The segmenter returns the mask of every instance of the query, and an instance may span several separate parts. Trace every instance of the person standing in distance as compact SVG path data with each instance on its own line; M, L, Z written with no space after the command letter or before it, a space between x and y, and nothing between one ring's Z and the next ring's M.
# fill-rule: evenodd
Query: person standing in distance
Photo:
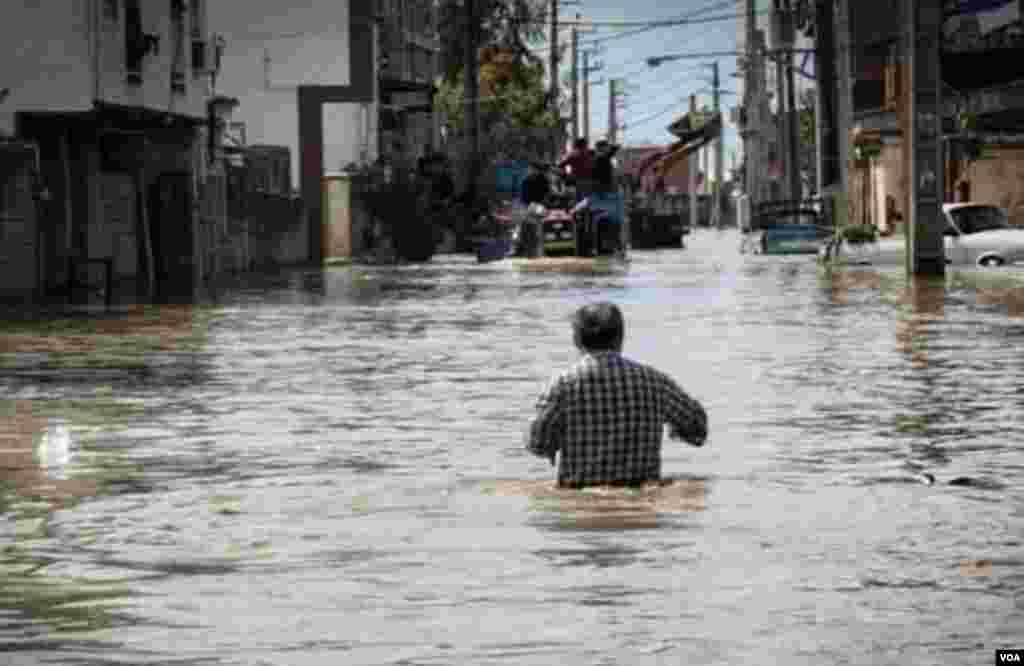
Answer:
M668 423L671 437L698 447L705 443L708 431L706 410L665 373L623 356L624 322L620 309L613 303L601 302L582 306L573 316L574 343L583 356L572 367L553 378L537 400L537 412L528 429L526 447L533 454L549 459L553 465L559 452L557 480L561 487L583 487L593 485L638 485L660 479L662 428Z

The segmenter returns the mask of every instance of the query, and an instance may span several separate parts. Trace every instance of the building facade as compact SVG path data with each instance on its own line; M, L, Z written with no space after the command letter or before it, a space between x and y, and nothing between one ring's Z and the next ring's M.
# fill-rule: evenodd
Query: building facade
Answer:
M206 187L213 61L204 0L68 0L48 3L15 3L5 9L4 21L0 24L0 133L6 137L2 189L6 193L3 236L8 240L0 251L0 292L9 301L89 300L99 293L109 299L113 290L126 290L157 298L190 297L210 268L204 265L203 226L216 223L199 215L210 190ZM19 151L32 153L31 160L18 160Z
M221 72L217 82L217 92L239 99L239 107L233 118L244 125L247 143L288 147L291 155L291 187L298 191L300 185L303 144L300 134L299 101L300 89L349 87L360 74L355 68L375 68L374 60L354 59L353 49L375 49L376 29L372 0L311 0L296 7L286 3L248 3L242 15L239 4L221 1L212 4L209 11L209 23L224 39ZM363 99L323 103L321 109L323 166L325 171L336 171L353 162L372 161L377 157L377 109L375 88L366 92Z
M433 111L437 80L440 73L440 37L438 27L438 10L436 0L378 0L377 11L380 18L379 81L380 88L379 153L395 163L411 164L428 150L436 148L440 140L439 122Z

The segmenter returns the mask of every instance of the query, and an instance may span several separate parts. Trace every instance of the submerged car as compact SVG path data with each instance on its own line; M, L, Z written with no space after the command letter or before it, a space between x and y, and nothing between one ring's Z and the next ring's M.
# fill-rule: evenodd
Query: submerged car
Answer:
M944 234L946 262L951 265L996 267L1024 262L1024 228L1010 227L1005 210L987 203L943 203L942 210L945 225ZM887 238L858 247L844 242L839 255L869 264L903 264L906 256L906 238Z

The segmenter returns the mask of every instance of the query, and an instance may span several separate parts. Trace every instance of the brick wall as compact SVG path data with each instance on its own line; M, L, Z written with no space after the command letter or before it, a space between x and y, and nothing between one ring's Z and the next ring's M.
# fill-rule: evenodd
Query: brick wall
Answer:
M1024 147L1003 146L985 149L981 158L970 165L967 170L967 176L970 183L970 200L998 205L1008 212L1011 225L1024 227Z

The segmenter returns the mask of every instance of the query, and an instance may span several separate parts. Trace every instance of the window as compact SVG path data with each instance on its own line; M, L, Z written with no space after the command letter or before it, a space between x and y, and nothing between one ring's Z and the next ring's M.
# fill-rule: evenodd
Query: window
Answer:
M142 77L142 61L147 51L146 40L142 27L141 9L139 0L125 0L125 57L126 77L129 83L141 83Z
M191 58L193 73L195 75L202 75L207 69L207 42L203 40L193 40L191 44Z
M186 89L184 69L185 47L185 0L170 0L171 20L172 25L171 32L173 43L173 60L171 74L171 90L176 93L184 93Z
M202 39L204 35L204 9L202 0L191 0L190 5L190 19L191 23L190 32L193 39Z
M969 206L951 210L950 214L964 234L970 234L983 231L1003 229L1009 227L1005 216L1000 208L992 206Z

